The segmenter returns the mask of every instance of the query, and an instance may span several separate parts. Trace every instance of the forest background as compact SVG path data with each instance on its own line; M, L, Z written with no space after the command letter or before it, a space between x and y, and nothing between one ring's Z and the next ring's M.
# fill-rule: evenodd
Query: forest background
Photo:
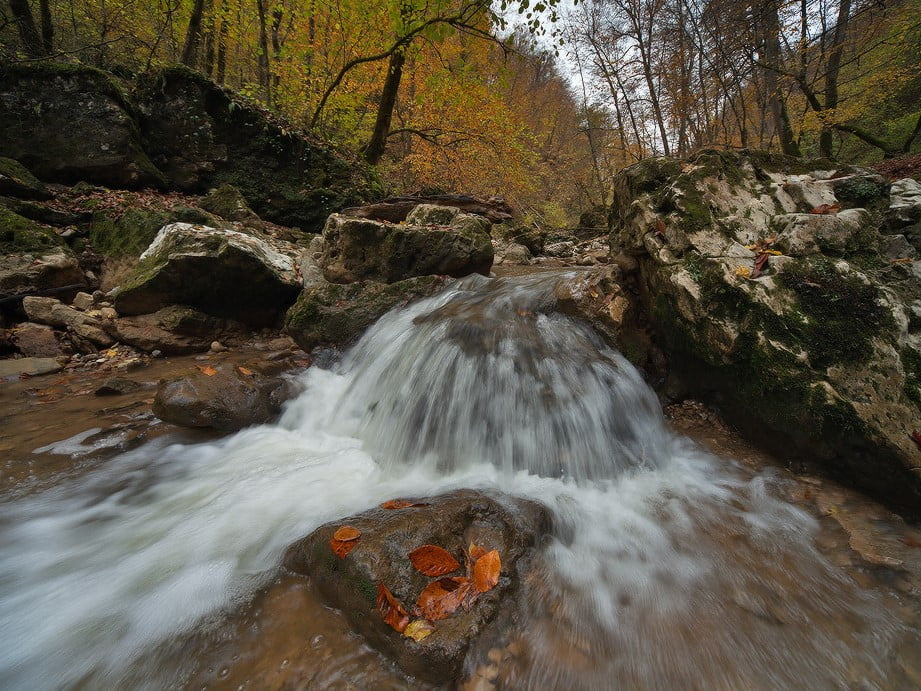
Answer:
M391 193L444 191L506 197L531 221L554 227L578 223L579 213L610 204L611 178L625 166L652 155L684 156L701 147L760 148L863 164L918 153L921 128L921 0L518 0L23 0L0 0L0 62L81 61L127 78L152 67L182 63L279 114L293 129L309 130L368 159Z

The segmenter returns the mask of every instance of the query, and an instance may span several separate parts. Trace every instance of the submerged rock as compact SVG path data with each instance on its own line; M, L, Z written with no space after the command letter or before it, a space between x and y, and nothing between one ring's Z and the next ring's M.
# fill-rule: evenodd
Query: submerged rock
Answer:
M329 218L323 231L324 249L320 262L326 279L335 283L348 283L361 280L372 280L390 283L417 276L437 274L459 277L474 273L488 274L493 261L493 250L489 236L490 224L484 217L458 213L456 209L419 205L425 208L415 216L411 211L406 224L395 224L334 214ZM412 225L414 217L421 222L437 221L450 223L435 225Z
M288 569L307 576L331 605L341 609L357 632L375 647L396 661L407 672L430 682L443 683L458 679L467 652L488 626L501 617L514 617L515 609L513 597L530 570L532 553L551 529L550 511L533 501L469 490L464 490L421 500L425 506L389 510L377 508L327 524L288 548L284 562ZM420 593L431 580L417 571L408 558L409 553L426 543L444 548L460 562L462 569L450 575L463 576L463 553L471 543L499 552L502 568L498 586L480 595L469 611L459 608L452 616L435 622L435 632L418 642L395 631L383 621L376 607L378 584L384 584L410 613ZM356 545L342 560L333 553L329 543L337 529L348 524L362 532Z
M312 284L305 288L287 314L285 321L285 330L302 349L309 350L318 345L345 345L356 339L382 315L397 306L435 293L445 285L445 278L437 276L423 276L388 284L369 281L362 281L344 285L321 282Z
M267 422L279 413L282 403L292 394L285 379L277 378L267 378L255 372L246 372L233 365L223 364L215 367L205 368L193 374L161 382L153 403L153 413L163 421L182 426L212 428L223 431L235 431L251 425Z
M114 305L120 314L133 315L150 313L172 304L189 305L207 314L234 319L252 326L269 326L275 323L293 302L301 286L298 264L300 249L291 244L234 230L212 228L184 223L174 223L163 227L142 255L139 265L131 276L118 287Z
M672 373L667 393L709 396L718 402L731 422L784 456L810 457L835 473L899 506L917 509L921 493L921 451L913 439L921 412L921 264L911 256L892 261L885 252L899 251L879 233L889 187L874 174L854 169L814 171L810 164L758 154L705 151L687 161L659 158L638 163L618 175L611 238L612 254L632 255L637 261L642 308L654 325L657 341L668 354Z

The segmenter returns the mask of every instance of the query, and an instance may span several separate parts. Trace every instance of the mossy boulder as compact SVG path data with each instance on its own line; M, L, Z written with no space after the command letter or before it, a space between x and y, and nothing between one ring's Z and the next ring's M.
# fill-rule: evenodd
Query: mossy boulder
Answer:
M68 183L81 180L121 188L136 188L165 185L165 179L145 153L136 124L134 110L120 87L111 75L88 66L51 63L3 65L0 71L0 155L18 160L40 179Z
M54 231L12 212L0 204L0 298L27 293L35 293L71 285L85 285L85 279L76 259L63 240L58 237Z
M396 224L334 214L330 216L323 231L324 249L320 262L326 279L338 283L366 280L393 282L412 277L435 274L459 277L474 273L488 274L493 261L493 250L489 234L490 222L479 216L455 213L447 225L415 225L407 223ZM447 220L447 216L438 216L439 220Z
M226 184L212 190L199 201L201 208L226 220L251 224L261 224L260 218L248 206L246 200L238 189L232 185Z
M425 276L412 278L389 284L370 281L362 281L344 285L321 282L305 288L287 314L285 321L285 330L301 348L308 350L318 345L342 346L354 341L381 316L395 307L435 293L445 285L445 278L437 276Z
M288 243L233 230L212 228L184 223L174 223L163 227L144 253L134 273L118 287L114 305L120 314L131 315L152 313L166 306L176 304L189 305L209 315L234 319L251 326L265 327L275 324L293 302L301 286L298 261L302 250Z
M7 195L21 199L48 199L51 195L43 184L28 170L19 162L10 158L0 157L0 195Z
M668 354L670 373L664 393L711 398L735 425L787 458L809 459L895 505L916 512L921 498L921 451L912 439L919 417L917 378L921 356L921 262L884 257L880 195L889 193L873 175L856 169L833 170L827 162L799 162L785 173L786 160L759 153L706 152L691 160L653 159L625 169L616 182L618 192L610 238L613 254L632 254L637 259L640 306L653 324L656 342ZM869 208L856 207L836 195L843 189L855 200L863 188ZM830 214L808 213L824 204L834 208ZM852 207L834 214L836 207Z
M90 234L90 241L95 250L108 257L138 257L153 241L160 229L171 220L170 215L163 211L140 208L125 208L114 211L110 210L93 213Z
M225 184L233 185L241 192L247 203L260 217L282 225L299 227L305 231L318 232L329 214L347 206L362 202L375 195L375 184L368 169L357 160L319 140L297 132L293 127L193 71L177 66L146 73L139 78L132 96L140 111L140 124L146 147L155 163L165 172L172 186L187 192L202 193Z

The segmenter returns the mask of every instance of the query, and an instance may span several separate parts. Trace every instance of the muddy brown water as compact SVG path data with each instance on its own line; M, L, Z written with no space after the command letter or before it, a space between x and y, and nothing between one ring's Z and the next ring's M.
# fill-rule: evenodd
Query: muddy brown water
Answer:
M35 623L21 629L32 650L3 633L9 688L370 689L429 688L404 674L354 634L342 614L325 606L306 580L278 569L279 549L311 527L392 497L478 481L537 497L553 505L563 529L521 592L516 622L470 658L461 689L716 688L921 688L921 531L860 494L815 475L797 474L740 438L712 412L692 401L668 410L668 428L685 441L674 454L711 460L649 488L643 472L612 488L559 488L548 479L519 475L506 480L483 469L442 468L422 477L389 467L375 442L376 426L365 430L362 445L351 441L330 420L355 416L372 392L347 374L363 358L360 347L341 373L307 372L308 393L288 409L279 428L257 428L232 438L161 424L149 414L156 381L208 363L227 361L250 366L266 356L256 349L155 361L143 369L117 375L145 384L141 391L102 398L91 393L114 371L80 371L3 383L0 387L0 498L11 511L0 522L0 554L12 564L2 575L40 603L44 596L53 608L34 612L52 622L47 633ZM190 603L208 599L208 592L194 589L175 604L173 590L200 582L187 575L199 561L217 569L225 535L206 532L222 521L241 533L222 548L230 555L241 553L236 575L250 585L229 588L205 577L205 589L229 591L182 626L170 625ZM102 474L116 484L141 484L100 513L59 525L54 511L88 512L83 485ZM111 553L124 562L109 572L82 552L65 553L62 541L85 535L90 549L106 556L119 525L100 533L108 519L137 534L127 546ZM71 611L52 589L64 589L67 600L83 599L78 571L94 569L113 579L110 594ZM379 355L397 341L408 322L393 321L365 344ZM138 575L119 585L117 574L158 570L156 555L167 557L162 591ZM107 599L125 604L96 629L80 628ZM320 507L334 492L326 477L355 478L354 494ZM11 576L21 570L49 581L32 591ZM53 551L47 569L31 571L43 539ZM278 484L292 483L299 511L286 510ZM610 525L591 526L579 512L602 522L614 502L618 514ZM147 552L188 526L167 552ZM614 530L636 534L636 542L611 542ZM177 511L183 516L158 532L156 521ZM50 672L28 667L45 654ZM191 555L170 562L186 542ZM145 615L130 611L132 596ZM245 535L262 522L264 533ZM146 462L157 472L137 473ZM121 458L136 458L125 472ZM399 414L388 418L399 432ZM165 501L162 511L146 507ZM147 562L131 566L133 555ZM184 490L203 497L182 498Z

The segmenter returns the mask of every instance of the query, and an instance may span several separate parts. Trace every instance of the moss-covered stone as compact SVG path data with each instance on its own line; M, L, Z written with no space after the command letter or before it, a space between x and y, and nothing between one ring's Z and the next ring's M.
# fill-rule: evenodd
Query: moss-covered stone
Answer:
M40 254L52 249L60 248L69 253L63 240L53 231L14 213L0 204L0 252L7 254L21 253Z
M208 193L199 203L201 208L229 221L259 223L259 218L248 206L246 200L237 188L228 184L224 184Z
M108 257L137 257L148 247L162 227L172 220L171 215L165 212L139 208L128 208L123 210L115 211L98 212L93 215L90 233L90 242L97 251Z
M0 194L7 195L23 199L45 199L51 197L44 185L29 171L19 162L10 158L0 157Z
M326 283L306 288L288 312L285 319L285 330L305 351L323 344L342 346L356 339L372 324L385 313L397 306L435 293L445 284L445 279L437 276L422 276L389 284L366 281L345 284Z

